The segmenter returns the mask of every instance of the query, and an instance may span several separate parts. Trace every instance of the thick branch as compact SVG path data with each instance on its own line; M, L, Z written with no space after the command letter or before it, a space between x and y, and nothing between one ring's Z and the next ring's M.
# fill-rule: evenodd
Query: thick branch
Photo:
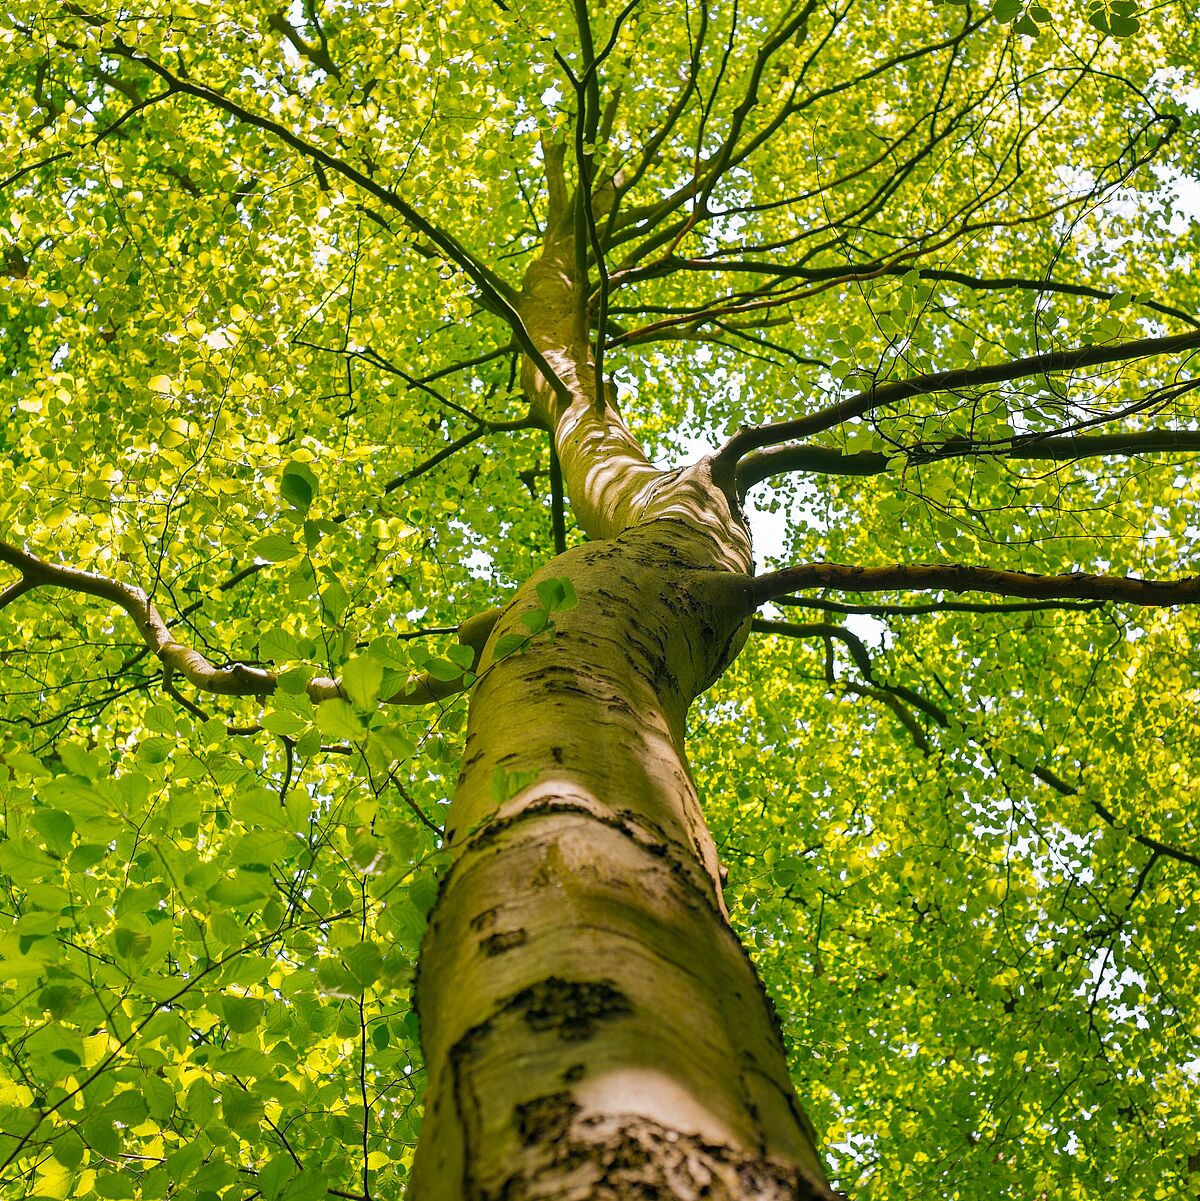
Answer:
M973 276L963 272L938 268L916 267L921 280L957 283L973 289L998 291L1015 289L1080 296L1112 302L1116 292L1088 285L1055 280L1051 278L1041 279L1011 276L1005 277L991 277ZM1200 327L1200 320L1186 310L1151 299L1142 299L1136 304L1179 319L1194 327ZM899 265L889 268L888 274L902 275L906 267Z
M162 662L166 684L177 674L202 691L225 696L266 696L276 691L279 676L274 671L242 662L219 668L199 652L176 641L162 615L143 589L85 570L50 563L5 542L0 542L0 561L18 569L22 578L0 593L4 605L36 587L54 587L106 600L124 610L136 625L147 646ZM386 699L389 704L424 704L461 692L467 686L465 676L447 682L422 673L412 679L403 690ZM490 610L463 623L459 628L459 641L474 650L476 663L499 610ZM345 696L340 680L316 676L308 682L306 690L313 702Z
M282 11L268 16L267 23L268 27L286 37L296 51L309 60L314 65L336 79L341 79L341 72L332 58L326 45L319 43L311 44L305 41L298 32L287 20Z
M866 615L875 617L929 615L951 612L963 612L987 615L991 614L1040 611L1092 611L1104 605L1104 601L1073 602L1053 600L1004 603L955 601L943 600L929 603L907 604L853 604L835 601L824 598L787 596L775 598L775 603L788 607L816 609L820 611L849 615Z
M714 475L723 483L731 483L737 464L751 452L761 448L816 435L882 406L921 395L976 387L1038 375L1062 374L1087 368L1164 355L1200 348L1200 330L1183 334L1049 352L1006 362L922 374L906 379L879 383L836 404L800 418L756 427L744 427L727 442L714 459Z
M833 448L807 444L781 446L752 453L738 465L736 479L741 492L774 475L790 472L803 472L858 476L885 473L898 457L912 465L955 457L982 456L1031 460L1072 461L1091 456L1129 456L1141 454L1200 451L1200 431L1152 430L1136 432L1067 436L1029 434L994 443L958 438L941 443L904 448L890 456L881 452L844 453Z
M850 592L921 590L944 590L954 592L979 592L1023 598L1115 601L1142 606L1166 606L1200 603L1200 576L1173 580L1155 580L1076 573L1057 575L1045 575L955 564L900 564L870 567L812 562L746 580L751 610L775 598L806 588L830 588Z
M565 502L564 483L560 461L552 437L549 452L549 472L551 488L551 508L552 528L555 556L566 552Z

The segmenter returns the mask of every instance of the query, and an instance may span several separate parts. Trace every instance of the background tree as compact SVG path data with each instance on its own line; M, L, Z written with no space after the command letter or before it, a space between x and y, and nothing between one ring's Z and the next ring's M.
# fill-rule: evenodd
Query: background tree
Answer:
M834 1186L856 1196L1177 1197L1195 1190L1197 888L1195 474L1194 166L1200 38L1185 6L867 3L550 5L189 5L15 5L3 19L3 488L4 933L0 935L0 1178L11 1197L382 1198L403 1192L426 1109L412 1197L823 1196L829 1189L785 1070L784 1051Z

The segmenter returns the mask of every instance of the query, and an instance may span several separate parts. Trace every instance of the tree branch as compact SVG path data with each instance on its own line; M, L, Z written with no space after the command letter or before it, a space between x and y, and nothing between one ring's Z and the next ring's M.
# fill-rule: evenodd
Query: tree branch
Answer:
M114 132L133 116L148 107L172 95L177 90L169 83L165 90L143 99L133 104L110 123L90 138L88 144L94 146ZM62 151L39 161L26 165L0 181L0 192L28 174L41 168L70 157L71 151Z
M952 721L946 710L907 686L884 682L875 678L870 653L861 639L843 626L822 622L798 623L769 621L756 618L752 624L752 631L799 638L817 637L842 641L866 682L866 687L844 680L843 685L856 694L871 696L887 706L910 734L921 751L926 753L931 749L928 735L911 713L910 708L923 714L942 730L951 729ZM1065 796L1079 796L1081 790L1042 765L1028 762L1002 751L1012 764ZM1156 853L1194 867L1200 867L1200 856L1137 831L1127 831L1134 841ZM1115 814L1099 801L1089 798L1090 807L1109 826L1118 830L1125 829ZM980 746L987 745L977 734L969 735Z
M774 603L787 607L808 608L848 615L865 615L877 617L927 615L948 612L964 612L981 614L1009 613L1053 610L1060 611L1094 611L1108 602L1102 601L1075 602L1051 600L1004 603L952 601L946 600L922 604L850 604L817 597L782 596L774 599Z
M23 575L19 580L5 588L0 594L0 608L1 610L37 585L27 577Z
M124 610L136 625L147 647L157 656L164 668L164 684L171 695L177 695L171 677L180 675L201 691L224 696L267 696L278 688L277 672L240 662L219 668L199 652L176 642L166 621L143 589L85 570L50 563L5 542L0 542L0 560L21 572L21 579L0 593L0 599L12 599L37 587L54 587L106 600ZM401 691L385 699L390 704L425 704L459 693L468 685L465 674L448 682L419 672ZM473 649L475 666L499 611L491 610L466 620L458 629L459 641ZM340 679L314 677L308 683L305 690L314 703L345 696ZM199 709L185 701L185 707L195 711Z
M298 53L305 57L314 65L336 79L341 80L341 72L332 58L327 47L323 42L312 44L305 41L298 32L287 20L283 12L279 11L268 16L267 21L268 27L286 38Z
M268 132L298 152L347 179L399 214L410 227L427 238L476 285L486 306L508 324L521 348L552 386L566 395L565 386L533 342L515 306L516 291L479 260L451 234L435 225L397 193L374 180L369 175L313 143L306 141L277 121L250 110L212 89L177 76L156 60L137 53L134 49L118 39L110 46L113 53L147 68L162 78L176 91L194 96L244 122Z
M809 444L787 445L751 453L737 466L736 479L740 494L769 477L787 472L803 472L858 476L885 473L898 457L913 465L956 457L983 456L1011 459L1070 461L1092 456L1128 456L1153 453L1200 452L1200 430L1153 430L1136 432L1068 436L1028 434L993 443L958 437L942 443L902 448L890 455L880 452L843 453L837 449Z
M1078 296L1110 301L1115 297L1115 292L1088 285L1045 279L1035 279L1015 276L1001 277L973 276L960 271L917 266L916 270L922 280L955 283L977 290L1002 290L1015 289ZM1133 303L1180 320L1194 327L1200 327L1200 319L1185 310L1151 299L1144 299ZM886 274L901 275L907 269L905 265L897 265L888 269Z
M1034 599L1059 599L1113 601L1142 606L1166 606L1200 603L1200 577L1188 577L1176 580L1153 580L1124 576L1103 576L1086 573L1046 575L956 564L901 564L867 567L828 563L809 563L752 578L743 577L751 611L766 602L805 588L830 588L850 592L918 590L944 590L954 592L977 592Z
M952 283L976 290L989 291L1019 290L1086 297L1110 302L1119 294L1114 290L1045 278L973 276L959 271L921 266L907 258L893 262L883 260L822 266L729 258L731 250L717 250L710 255L690 257L668 256L642 267L633 267L622 273L620 282L627 283L677 271L722 274L754 274L771 276L777 279L796 278L813 283L826 281L847 282L884 276L900 276L914 270L922 281ZM1200 319L1186 310L1148 298L1129 302L1178 319L1193 327L1200 327ZM781 207L809 196L802 196L758 206L748 205L715 212L716 217L761 211L771 207ZM762 253L758 247L742 247L741 253Z
M1049 352L1006 362L923 374L906 379L879 383L836 404L797 419L741 429L721 449L713 459L714 479L732 487L737 464L753 450L819 434L879 407L921 395L975 387L1037 375L1066 373L1087 368L1176 353L1200 348L1200 330L1183 334Z

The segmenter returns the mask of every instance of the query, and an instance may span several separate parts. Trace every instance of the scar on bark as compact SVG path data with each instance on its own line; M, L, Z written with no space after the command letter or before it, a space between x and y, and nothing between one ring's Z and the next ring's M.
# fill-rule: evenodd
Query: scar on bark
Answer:
M501 1008L520 1013L528 1027L534 1031L555 1033L563 1041L583 1041L593 1037L597 1027L602 1021L630 1015L633 1009L624 994L608 982L572 980L551 976L514 994Z
M528 933L522 928L506 931L498 931L481 939L479 943L480 949L488 956L497 956L524 944L528 941Z
M558 1143L566 1136L573 1118L580 1110L580 1106L574 1102L569 1091L560 1091L515 1106L514 1117L517 1131L524 1145L531 1146L539 1142Z
M540 1146L544 1158L517 1168L492 1196L503 1199L531 1196L566 1196L563 1185L568 1178L573 1186L572 1197L585 1195L607 1198L643 1198L692 1197L728 1201L844 1201L821 1181L812 1179L802 1166L719 1144L644 1117L629 1117L614 1122L605 1116L578 1117L578 1108L567 1092L552 1093L515 1107L514 1118L526 1147Z

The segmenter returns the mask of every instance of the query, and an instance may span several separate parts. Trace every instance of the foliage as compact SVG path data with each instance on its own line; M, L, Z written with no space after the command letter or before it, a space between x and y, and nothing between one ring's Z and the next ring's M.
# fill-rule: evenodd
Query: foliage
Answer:
M274 667L280 684L269 696L207 698L165 672L124 612L94 597L51 588L1 595L4 931L0 934L0 1172L6 1197L305 1199L397 1195L412 1158L424 1081L409 985L444 857L438 833L462 749L463 698L416 710L384 704L415 673L453 682L476 662L451 634L553 556L556 500L548 439L526 420L514 334L454 244L514 286L539 247L547 197L544 147L566 136L572 177L588 172L606 268L603 363L633 433L670 466L717 447L741 425L798 418L886 381L1200 329L1187 180L1196 178L1198 28L1184 5L879 3L595 6L595 97L572 12L555 3L97 5L20 3L0 19L4 182L0 215L0 520L7 543L146 589L180 640L213 660ZM780 1012L800 1092L826 1138L838 1185L857 1197L1071 1197L1196 1195L1197 990L1196 613L1108 603L956 610L949 596L836 600L805 595L770 619L693 715L691 758L730 877L729 904ZM1167 452L1022 456L1048 437L1196 431L1191 368L1184 352L932 390L833 426L814 440L829 454L883 456L870 473L788 469L753 497L760 550L771 562L955 562L1170 578L1192 570L1198 485L1185 440ZM569 581L547 581L528 636L553 637L553 612L574 603ZM451 239L449 250L387 202L394 193ZM313 700L310 679L340 676L346 696Z

